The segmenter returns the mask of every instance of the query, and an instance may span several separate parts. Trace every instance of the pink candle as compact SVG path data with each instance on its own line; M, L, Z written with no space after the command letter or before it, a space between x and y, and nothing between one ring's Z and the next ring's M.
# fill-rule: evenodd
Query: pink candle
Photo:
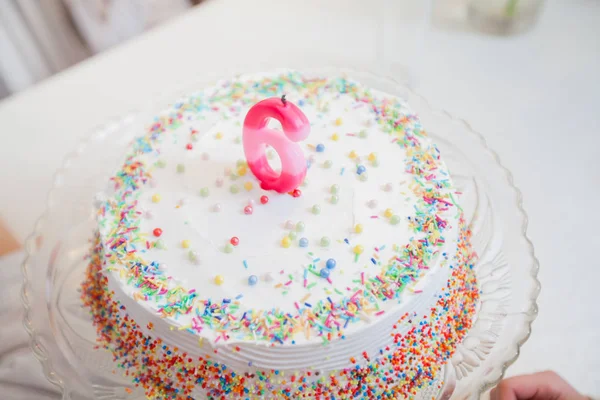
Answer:
M298 142L307 138L310 131L310 124L304 113L295 105L283 98L270 98L259 102L250 109L244 121L243 134L243 143L245 155L250 169L261 183L261 187L266 190L274 190L280 193L285 193L296 189L305 178L307 166L304 155ZM275 172L269 164L265 152L267 145L273 147L281 159L281 173ZM271 129L266 126L270 117L281 122L283 132Z

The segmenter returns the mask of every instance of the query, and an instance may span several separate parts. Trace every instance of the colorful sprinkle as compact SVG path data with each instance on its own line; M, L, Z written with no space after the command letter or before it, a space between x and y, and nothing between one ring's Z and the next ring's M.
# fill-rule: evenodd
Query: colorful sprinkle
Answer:
M251 286L253 286L257 284L258 282L258 277L255 275L250 275L248 278L248 284Z
M188 258L191 262L196 264L197 263L199 262L199 254L195 251L189 251L188 254Z

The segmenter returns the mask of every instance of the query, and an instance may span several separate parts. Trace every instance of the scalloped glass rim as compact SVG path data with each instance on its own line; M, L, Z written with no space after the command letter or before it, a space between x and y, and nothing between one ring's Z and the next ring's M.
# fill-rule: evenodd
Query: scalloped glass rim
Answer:
M483 379L469 396L478 396L496 384L502 377L507 368L518 358L520 348L530 336L531 325L537 314L536 300L540 289L540 284L537 278L539 263L534 254L534 248L526 233L528 218L522 206L522 195L519 189L514 186L512 174L502 164L497 154L489 148L483 136L479 133L474 131L466 121L454 117L446 111L432 109L427 101L408 87L389 77L379 74L346 68L328 67L296 67L305 74L345 74L358 81L376 82L383 85L382 90L404 97L420 116L428 115L445 120L448 125L455 124L477 142L494 163L504 177L504 184L507 184L515 198L517 216L521 222L521 234L530 259L525 267L529 272L528 276L531 280L529 291L526 295L527 304L519 305L519 310L505 315L518 314L523 317L520 333L502 358L494 363L494 370L485 374L487 379ZM26 255L22 265L23 280L22 291L22 301L25 311L23 323L29 335L32 351L41 363L47 380L59 387L63 392L64 399L68 399L68 383L56 372L48 349L41 339L39 327L35 327L34 318L35 294L32 290L32 279L30 269L42 245L44 226L52 210L54 193L73 160L80 156L94 142L94 135L90 134L82 140L75 150L66 156L61 167L55 174L53 187L49 193L45 212L36 222L33 232L26 241L25 246ZM224 77L237 75L236 70L230 73L222 72L214 77L195 82L175 86L175 90L166 91L169 95L165 96L163 91L155 97L141 113L131 112L124 118L113 118L108 123L94 129L91 133L118 127L122 120L136 120L137 133L159 108L171 103L185 93L189 94L190 88L199 89ZM453 385L455 378L453 368L446 368L446 381L453 381L448 385ZM265 66L259 66L250 70L259 71L274 69ZM452 393L453 387L440 395L444 398ZM46 293L44 297L49 297L50 287L45 287ZM426 121L422 124L428 129ZM53 254L49 254L51 263ZM388 90L393 87L393 91Z

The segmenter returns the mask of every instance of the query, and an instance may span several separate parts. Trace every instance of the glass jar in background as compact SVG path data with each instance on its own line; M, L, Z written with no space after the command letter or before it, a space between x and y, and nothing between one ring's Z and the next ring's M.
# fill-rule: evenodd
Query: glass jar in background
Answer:
M471 24L476 28L481 31L494 34L505 35L521 33L530 29L534 26L541 12L545 0L469 0L468 9L468 17Z

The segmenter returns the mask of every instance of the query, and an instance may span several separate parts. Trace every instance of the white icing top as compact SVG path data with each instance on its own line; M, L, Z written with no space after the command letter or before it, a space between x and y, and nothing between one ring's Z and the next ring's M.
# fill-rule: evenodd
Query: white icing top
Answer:
M447 172L430 140L423 136L419 122L402 101L375 91L369 91L343 79L313 82L303 81L299 74L286 72L222 83L186 99L166 111L145 137L136 141L125 166L116 177L117 187L99 209L99 225L111 271L110 286L122 296L134 298L145 310L161 315L165 324L221 344L243 343L294 344L327 342L360 330L373 338L387 333L374 331L373 321L397 317L420 302L429 307L431 298L415 300L421 292L429 297L446 284L449 271L438 267L447 246L456 244L456 210L432 207L422 198L431 181L447 181L447 188L436 188L447 195L451 188ZM259 183L245 165L241 140L243 118L255 101L283 94L302 109L311 123L311 134L302 144L309 166L299 197L260 190ZM374 111L373 103L406 117L401 137L382 123L381 114ZM328 259L336 260L334 269L327 268ZM272 165L277 167L279 160L273 151ZM423 172L423 163L436 167ZM230 244L233 237L240 239L236 247ZM261 196L268 196L268 202L262 205ZM127 299L128 309L136 305ZM178 332L179 342L187 341ZM451 204L451 194L443 200ZM381 343L374 341L375 351Z

